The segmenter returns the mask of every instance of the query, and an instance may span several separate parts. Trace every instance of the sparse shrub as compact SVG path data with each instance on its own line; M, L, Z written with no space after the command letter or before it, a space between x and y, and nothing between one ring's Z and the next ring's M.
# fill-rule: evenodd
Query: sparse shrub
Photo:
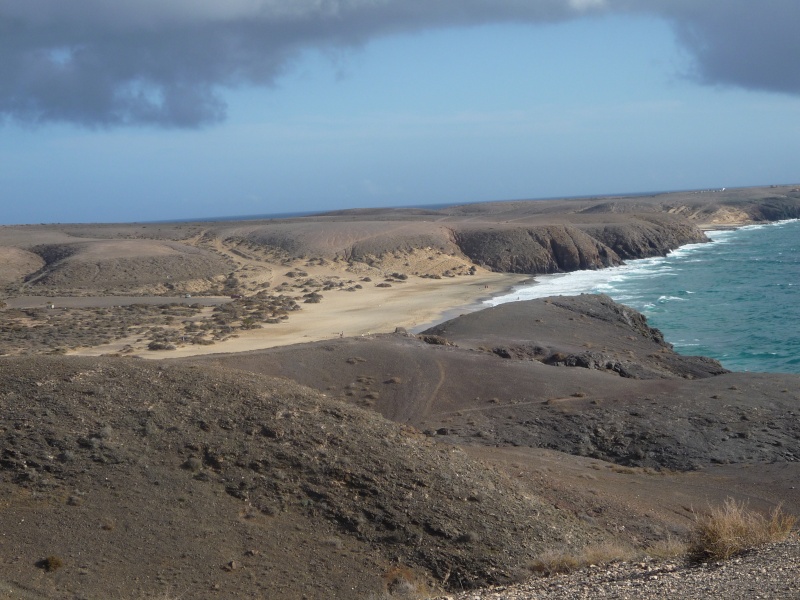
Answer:
M201 470L203 465L201 460L196 457L190 457L180 466L183 468L190 471L196 472Z
M384 593L379 596L372 596L376 600L419 600L430 597L430 591L428 587L411 569L402 566L398 566L389 570L383 577L384 583Z
M626 466L612 465L608 467L614 472L621 474L634 474L637 472L636 469Z
M651 557L661 559L669 559L681 556L685 556L688 552L688 544L684 541L669 535L664 539L653 543L645 549L645 554Z
M629 546L615 542L606 542L600 544L589 546L584 549L580 556L586 565L596 564L605 564L613 562L632 560L635 555L633 549Z
M570 356L562 352L554 352L544 357L541 361L545 364L553 366L561 365L565 363Z
M116 529L116 525L114 521L109 519L105 519L100 523L100 528L104 531L112 531Z
M477 534L473 532L465 532L456 537L454 541L458 544L471 544L476 542L480 538Z
M544 576L549 576L561 573L568 573L578 569L581 565L576 556L562 552L548 551L540 555L530 566L530 570L535 573Z
M167 350L174 350L177 348L173 344L165 342L157 341L153 341L148 344L148 349L152 351Z
M342 539L334 536L335 537L329 537L322 540L322 545L327 546L333 548L337 550L341 550L344 546Z
M37 566L48 572L53 572L63 567L63 562L61 558L55 555L51 555L36 563L36 567Z
M689 550L690 556L698 560L723 560L765 544L785 540L791 532L796 522L796 518L783 512L779 505L768 516L749 510L745 503L738 503L730 497L720 507L713 508L708 514L697 517L695 527L691 537Z
M241 327L242 329L247 330L261 328L261 325L255 322L255 319L252 317L247 317L242 320Z
M545 576L561 573L568 573L592 565L607 564L613 562L630 560L635 556L634 552L630 547L613 542L607 542L595 545L588 546L578 553L569 553L550 551L544 553L535 561L529 567L532 572Z
M416 337L427 344L435 345L439 345L452 346L453 344L445 338L441 336L429 334L420 334Z

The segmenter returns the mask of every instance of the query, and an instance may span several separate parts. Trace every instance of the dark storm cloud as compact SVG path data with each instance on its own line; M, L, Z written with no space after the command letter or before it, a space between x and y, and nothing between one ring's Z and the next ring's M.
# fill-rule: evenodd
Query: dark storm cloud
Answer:
M535 23L606 14L649 14L668 19L675 27L678 39L696 59L694 76L703 82L794 93L800 92L800 72L793 64L800 54L800 38L792 30L800 15L800 3L793 0L595 0L225 0L0 0L0 115L28 122L66 121L92 126L135 124L192 127L221 120L226 115L221 90L246 85L269 86L297 53L307 48L350 47L389 33L510 21Z
M729 85L751 89L800 94L800 69L796 67L800 54L800 38L797 34L797 25L800 21L800 3L795 0L766 0L759 2L748 0L630 0L626 2L614 2L614 6L629 8L638 12L645 10L668 19L674 24L678 39L694 59L694 71L691 75L702 83Z

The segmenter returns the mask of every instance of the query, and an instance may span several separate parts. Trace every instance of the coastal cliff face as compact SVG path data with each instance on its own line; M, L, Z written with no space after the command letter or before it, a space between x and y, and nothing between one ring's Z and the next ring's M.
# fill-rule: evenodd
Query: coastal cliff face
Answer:
M768 222L800 218L800 189L794 188L784 195L770 194L772 189L765 190L763 196L752 197L742 190L732 192L730 198L726 200L699 201L695 199L680 198L668 200L661 204L649 206L651 211L678 215L691 221L713 226L739 226L752 222ZM614 203L614 207L620 207L620 203ZM597 210L597 206L588 210Z
M800 202L797 197L791 198L777 196L764 199L757 203L753 203L745 209L752 221L775 221L800 218Z
M647 215L627 222L585 227L585 232L610 248L624 260L637 259L663 255L685 244L707 242L709 238L692 223L684 219L665 215Z
M269 225L249 234L249 240L299 256L309 254L343 258L346 262L382 265L393 258L400 258L399 269L415 251L431 251L461 261L465 269L473 263L497 272L529 274L544 274L611 267L621 264L624 260L662 255L684 244L707 241L705 235L690 221L680 216L651 214L618 216L601 214L599 218L578 217L562 222L537 223L529 217L523 217L517 226L495 220L422 222L391 221L346 222L332 221L315 230L294 225L295 238L281 237L277 225ZM412 274L417 274L418 268L406 265Z
M577 228L566 226L546 226L508 229L467 230L454 232L455 241L463 253L475 262L495 271L514 273L550 273L602 268L621 264L621 259L614 251Z
M585 225L545 226L476 229L455 231L454 238L461 251L473 261L496 271L515 273L544 274L602 268L619 265L624 260L662 256L682 245L709 241L704 233L686 219L669 215L645 215L620 222Z

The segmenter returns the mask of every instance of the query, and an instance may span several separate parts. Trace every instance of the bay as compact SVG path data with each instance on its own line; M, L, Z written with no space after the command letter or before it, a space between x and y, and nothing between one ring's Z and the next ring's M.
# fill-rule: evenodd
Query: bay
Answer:
M651 325L658 328L680 353L718 358L727 369L742 371L800 373L800 219L706 233L712 242L684 246L663 257L629 261L623 266L595 271L585 271L536 277L535 282L486 302L493 305L505 302L557 295L571 295L583 293L602 293L643 313Z

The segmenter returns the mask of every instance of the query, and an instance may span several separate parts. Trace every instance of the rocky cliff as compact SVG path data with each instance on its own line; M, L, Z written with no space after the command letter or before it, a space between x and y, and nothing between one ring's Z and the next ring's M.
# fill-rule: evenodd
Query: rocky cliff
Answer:
M684 244L707 242L709 238L692 223L685 219L668 215L650 214L620 223L587 226L583 231L611 249L624 260L662 256Z
M490 228L458 231L454 233L455 240L462 252L475 262L496 271L516 273L550 273L601 268L621 264L621 257L607 246L577 228L569 226L542 226L499 229Z
M800 203L797 197L790 197L777 196L766 198L758 202L752 202L744 209L753 221L774 221L800 218Z
M610 223L513 227L501 226L457 230L453 233L455 241L463 253L473 261L496 271L518 273L543 274L602 268L618 265L624 260L664 255L684 244L708 241L705 235L688 220L670 215L649 214Z

